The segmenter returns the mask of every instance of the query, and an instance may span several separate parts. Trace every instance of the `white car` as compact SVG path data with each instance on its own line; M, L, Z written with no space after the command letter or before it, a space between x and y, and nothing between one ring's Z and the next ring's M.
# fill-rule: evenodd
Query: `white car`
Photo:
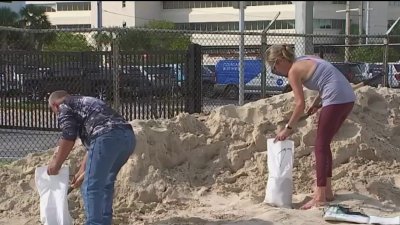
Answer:
M267 69L266 76L266 84L265 86L267 95L273 95L282 93L285 87L288 83L288 79L285 77L279 76L275 74L274 74ZM261 73L256 76L256 77L246 84L245 85L245 93L252 94L261 94Z

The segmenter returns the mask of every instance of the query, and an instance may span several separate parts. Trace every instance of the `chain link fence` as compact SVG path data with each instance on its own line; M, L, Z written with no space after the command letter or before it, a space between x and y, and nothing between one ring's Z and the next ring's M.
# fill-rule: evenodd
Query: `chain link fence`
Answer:
M0 52L0 83L1 87L0 110L0 158L20 158L31 152L45 150L56 145L58 137L58 125L55 117L48 108L46 101L49 94L54 90L63 89L75 94L88 95L102 99L120 112L127 120L169 118L173 117L182 112L209 112L216 107L228 104L238 104L239 94L239 50L240 36L244 35L244 100L248 102L282 93L288 84L287 79L273 74L265 61L264 51L272 44L286 44L292 46L297 56L305 54L317 55L331 62L353 83L357 83L378 73L385 73L384 78L372 86L382 85L394 88L399 87L399 36L378 35L372 36L316 35L258 32L208 32L138 28L134 29L122 28L43 30L30 30L5 27L0 27L0 37L2 41Z

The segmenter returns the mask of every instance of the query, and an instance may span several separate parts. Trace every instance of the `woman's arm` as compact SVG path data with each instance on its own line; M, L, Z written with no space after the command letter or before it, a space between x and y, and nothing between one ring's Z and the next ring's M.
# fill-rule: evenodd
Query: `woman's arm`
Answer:
M302 77L301 75L303 71L294 65L293 64L293 68L289 71L288 77L289 83L291 86L293 90L295 101L295 108L290 119L288 123L288 126L293 127L296 125L300 117L304 114L305 106L304 92L303 91Z

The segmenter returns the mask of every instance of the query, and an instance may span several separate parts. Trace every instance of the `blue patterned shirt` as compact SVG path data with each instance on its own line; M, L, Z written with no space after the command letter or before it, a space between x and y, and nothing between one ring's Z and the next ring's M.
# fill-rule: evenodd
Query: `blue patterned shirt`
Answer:
M132 129L132 126L120 115L110 107L100 100L92 97L82 96L68 96L60 106L59 108L58 123L62 131L62 138L68 140L74 141L79 135L79 137L87 148L92 140L100 135L108 132L114 128L128 128Z

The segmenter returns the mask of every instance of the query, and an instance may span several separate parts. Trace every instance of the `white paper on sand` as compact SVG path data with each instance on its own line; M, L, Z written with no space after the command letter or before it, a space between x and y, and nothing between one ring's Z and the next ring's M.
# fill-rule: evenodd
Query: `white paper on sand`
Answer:
M73 225L73 220L69 213L67 195L69 179L69 168L65 166L61 168L58 175L54 175L50 176L47 173L47 166L36 168L35 173L35 181L37 189L39 193L40 199L40 219L42 224L47 225Z
M293 180L292 173L293 168L294 148L294 142L290 140L278 141L275 144L273 138L267 140L268 172L268 178L265 197L264 202L277 207L288 208L292 207Z
M387 217L369 216L365 214L361 213L350 213L352 214L342 212L339 208L334 206L329 206L325 212L323 217L325 221L336 221L347 222L363 224L370 224L391 225L400 225L400 216L392 217Z

